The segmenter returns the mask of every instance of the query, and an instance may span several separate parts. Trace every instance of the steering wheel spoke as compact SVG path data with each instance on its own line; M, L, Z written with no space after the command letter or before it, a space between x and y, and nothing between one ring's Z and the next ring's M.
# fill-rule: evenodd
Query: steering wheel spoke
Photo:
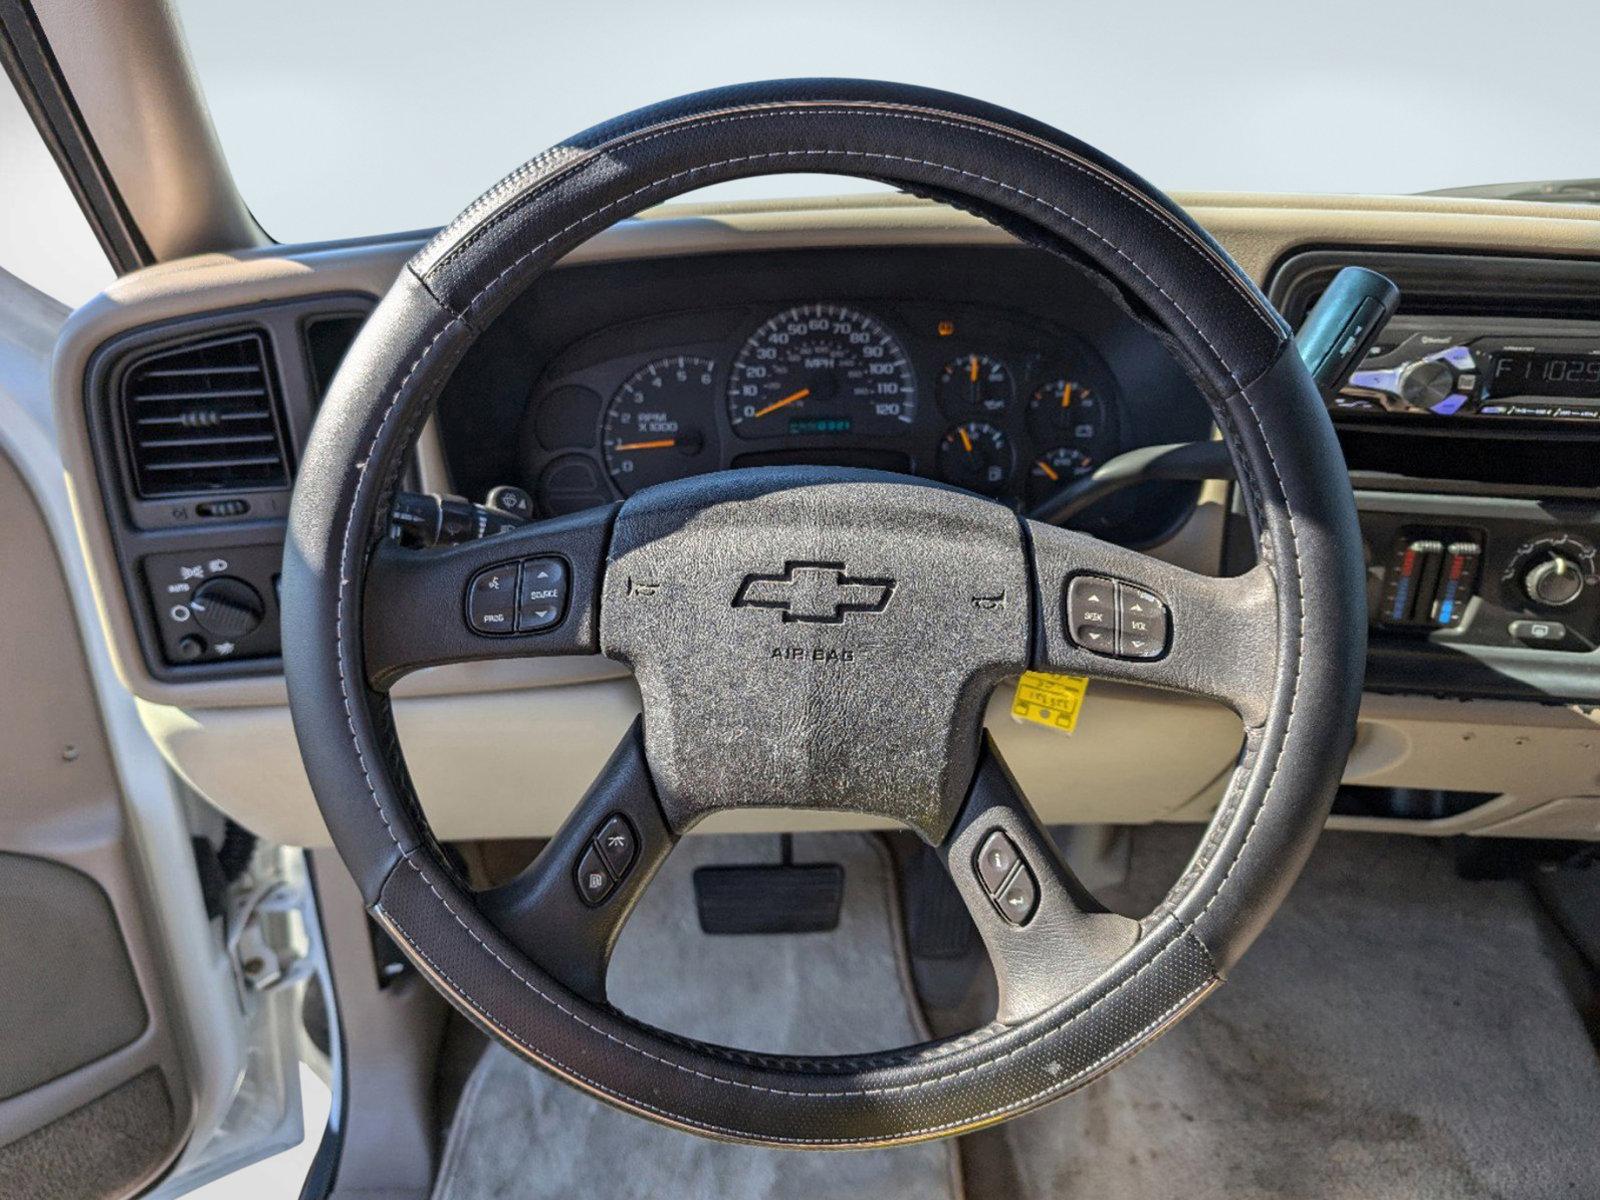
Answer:
M407 673L446 663L501 658L595 653L598 649L598 600L608 537L616 506L606 506L561 518L530 524L457 546L411 549L388 540L379 544L368 564L363 617L368 682L383 691Z
M1251 728L1265 719L1278 657L1279 628L1273 577L1265 565L1233 578L1202 575L1078 532L1029 521L1028 525L1040 592L1040 633L1034 663L1041 669L1140 683L1219 700L1235 710Z
M534 861L510 882L476 895L482 912L507 940L574 992L596 1003L603 1003L609 958L624 921L678 840L665 824L644 756L640 721L635 721L579 804Z
M992 745L986 745L964 808L939 852L987 948L997 980L999 994L997 1018L1006 1025L1032 1017L1076 993L1100 976L1138 940L1138 922L1105 910L1077 880Z

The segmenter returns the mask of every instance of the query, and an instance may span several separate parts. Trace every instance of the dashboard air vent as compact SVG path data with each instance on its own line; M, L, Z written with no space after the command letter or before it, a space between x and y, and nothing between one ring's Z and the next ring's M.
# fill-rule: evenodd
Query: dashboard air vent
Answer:
M188 343L141 357L123 372L121 387L121 404L137 493L144 498L224 491L261 490L288 487L289 467L283 417L268 365L265 335L257 330Z

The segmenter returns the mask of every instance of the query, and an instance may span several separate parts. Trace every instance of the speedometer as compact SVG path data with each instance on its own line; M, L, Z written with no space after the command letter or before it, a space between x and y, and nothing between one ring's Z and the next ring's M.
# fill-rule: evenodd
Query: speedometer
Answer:
M729 422L740 436L751 438L821 434L848 434L868 437L897 435L916 419L916 381L908 357L897 339L874 317L840 305L814 304L793 308L768 319L750 337L732 365L728 394Z

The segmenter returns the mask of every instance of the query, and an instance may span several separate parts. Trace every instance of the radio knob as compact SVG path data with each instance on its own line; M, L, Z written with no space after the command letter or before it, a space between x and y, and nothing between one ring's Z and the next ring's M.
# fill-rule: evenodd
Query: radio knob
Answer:
M1412 406L1429 410L1452 393L1455 386L1456 374L1452 367L1444 361L1430 359L1409 364L1402 371L1398 380L1399 395Z
M1531 566L1523 575L1523 587L1530 599L1539 604L1551 607L1562 607L1576 600L1584 589L1584 577L1580 565L1562 553L1552 552L1549 556Z
M259 627L265 615L265 607L260 593L247 581L224 575L209 578L197 588L188 605L197 625L215 637L231 640L244 636Z

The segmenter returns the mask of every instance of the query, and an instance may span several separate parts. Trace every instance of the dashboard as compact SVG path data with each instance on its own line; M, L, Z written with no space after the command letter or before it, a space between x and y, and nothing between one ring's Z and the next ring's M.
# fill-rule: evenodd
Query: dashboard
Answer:
M924 304L868 309L851 303L799 303L767 317L759 310L704 314L706 340L655 348L648 323L615 334L630 350L585 369L552 378L534 397L522 437L527 474L536 480L540 508L551 515L591 504L601 485L593 472L564 463L561 451L598 445L607 487L625 496L649 485L722 468L799 463L855 466L928 475L1017 504L1036 503L1120 450L1119 401L1114 377L1094 349L1074 336L994 310L950 305L937 317ZM735 344L718 337L729 325L749 333Z
M1163 342L1087 275L972 218L918 201L866 203L675 211L628 222L582 247L499 314L460 363L421 432L405 488L481 502L508 484L527 490L537 517L613 502L658 479L773 462L845 463L915 472L1030 510L1048 487L1134 448L1210 438L1209 408ZM1294 324L1342 264L1370 265L1401 284L1403 309L1357 387L1334 411L1368 548L1371 621L1363 719L1334 823L1370 828L1571 836L1600 827L1593 768L1600 687L1600 421L1588 416L1592 348L1600 346L1600 213L1546 208L1465 201L1197 196L1185 201ZM340 355L420 240L395 237L176 262L123 278L67 321L55 361L55 422L109 653L155 743L188 784L251 828L284 842L319 845L327 838L303 775L284 701L276 586L294 470ZM457 664L420 673L396 686L396 718L420 794L444 837L543 836L555 828L638 712L636 687L614 662L576 658ZM1073 739L1018 725L997 693L987 726L1033 802L1051 822L1190 820L1208 814L1240 744L1238 718L1219 708L1101 681ZM1081 528L1204 572L1248 570L1254 543L1226 484L1154 480L1124 490L1072 518Z
M530 492L539 515L555 516L622 498L652 484L719 469L798 464L863 467L932 477L1026 511L1128 448L1208 436L1209 418L1198 392L1149 333L1087 282L1030 250L777 254L739 261L677 261L672 277L645 283L634 267L594 268L548 277L513 324L518 332L487 348L482 365L440 402L444 448L454 475L474 488L513 481ZM1155 540L1180 520L1194 488L1155 485L1110 499L1084 515L1084 526L1131 543ZM605 323L587 321L574 294L611 300ZM494 414L482 412L488 390Z

